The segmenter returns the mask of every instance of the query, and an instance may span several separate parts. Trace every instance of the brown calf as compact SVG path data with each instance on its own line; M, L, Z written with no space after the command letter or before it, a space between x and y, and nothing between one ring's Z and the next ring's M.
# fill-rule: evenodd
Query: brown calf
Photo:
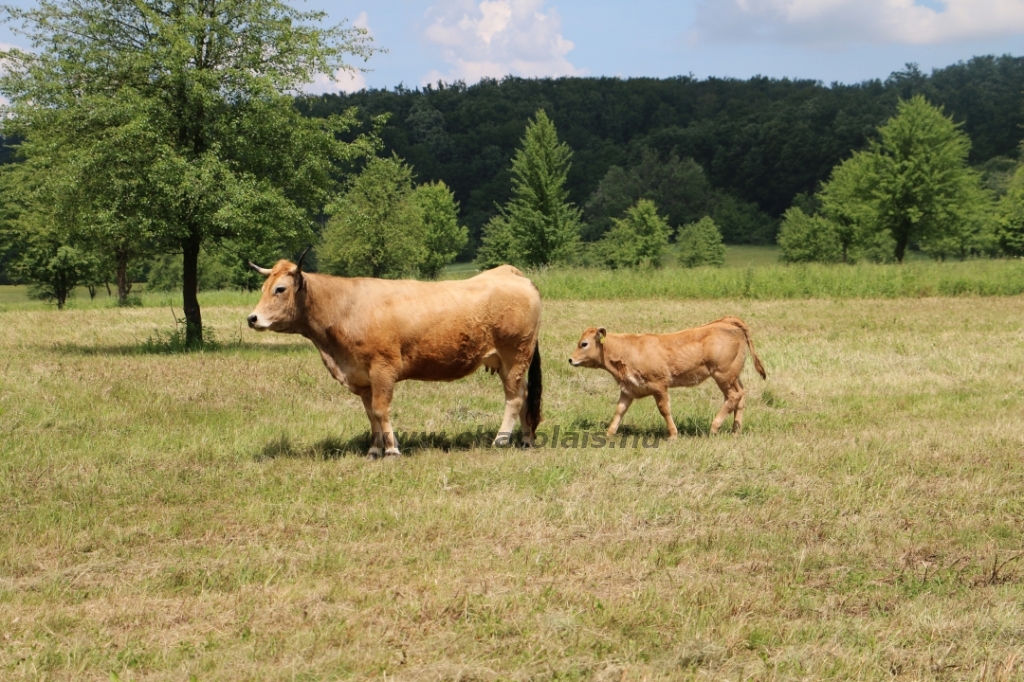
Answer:
M755 368L766 379L766 372L755 351L748 327L737 317L725 317L699 327L666 334L608 334L604 327L586 329L568 363L574 366L606 369L616 380L620 388L620 396L615 415L607 431L608 437L616 434L622 418L634 399L652 395L667 424L670 439L676 439L678 432L672 417L668 388L680 386L696 386L710 377L714 378L725 398L725 402L712 423L711 434L716 434L730 413L734 414L733 432L741 430L745 396L740 378L748 347L753 357Z

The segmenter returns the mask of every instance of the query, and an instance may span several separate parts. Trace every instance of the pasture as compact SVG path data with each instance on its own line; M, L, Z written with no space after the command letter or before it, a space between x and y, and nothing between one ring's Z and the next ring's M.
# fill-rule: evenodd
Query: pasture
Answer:
M157 331L172 326L168 307L47 309L10 303L0 318L0 678L12 680L301 680L328 679L424 680L931 679L1010 680L1024 675L1024 298L1019 296L835 299L571 300L557 294L546 300L542 336L546 433L560 427L560 447L502 450L475 445L473 434L498 428L502 402L498 379L481 372L455 384L400 383L391 414L402 439L404 457L373 461L365 458L365 416L359 401L332 380L304 338L254 333L243 327L255 294L214 294L204 298L204 319L216 332L219 348L195 354L166 353ZM651 447L573 448L564 433L604 432L618 392L601 371L570 368L566 360L583 327L600 324L612 331L667 331L699 324L729 313L747 321L770 378L762 382L748 360L746 428L740 437L705 435L722 397L712 383L671 392L680 440ZM665 428L652 400L635 402L620 433L650 443Z

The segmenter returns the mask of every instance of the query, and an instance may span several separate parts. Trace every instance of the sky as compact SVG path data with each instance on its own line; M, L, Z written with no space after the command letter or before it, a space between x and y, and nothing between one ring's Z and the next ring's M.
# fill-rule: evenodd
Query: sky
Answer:
M676 76L749 78L756 75L848 83L884 77L912 62L927 72L981 54L1024 54L1024 0L632 0L628 2L603 0L309 0L298 6L327 11L331 23L345 22L368 30L380 51L367 62L356 60L353 65L369 71L340 73L336 83L325 76L305 88L311 92L421 86L439 81L475 83L481 78L511 75L527 77L590 76L666 78ZM7 27L0 26L0 46L20 44Z

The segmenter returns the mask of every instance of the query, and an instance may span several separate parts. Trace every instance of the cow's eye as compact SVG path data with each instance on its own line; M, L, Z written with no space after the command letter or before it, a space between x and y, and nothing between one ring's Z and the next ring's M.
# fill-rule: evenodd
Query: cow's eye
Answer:
M581 344L581 348L585 348L588 346L588 342L582 342Z
M279 286L274 289L274 294L280 294L285 292L286 288L285 286Z

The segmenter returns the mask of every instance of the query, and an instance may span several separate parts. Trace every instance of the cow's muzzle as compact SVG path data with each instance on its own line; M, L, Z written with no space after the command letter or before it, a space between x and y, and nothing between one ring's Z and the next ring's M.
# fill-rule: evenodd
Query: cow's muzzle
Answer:
M253 313L248 316L247 320L249 327L253 329L257 329L256 324L258 320L257 314Z

